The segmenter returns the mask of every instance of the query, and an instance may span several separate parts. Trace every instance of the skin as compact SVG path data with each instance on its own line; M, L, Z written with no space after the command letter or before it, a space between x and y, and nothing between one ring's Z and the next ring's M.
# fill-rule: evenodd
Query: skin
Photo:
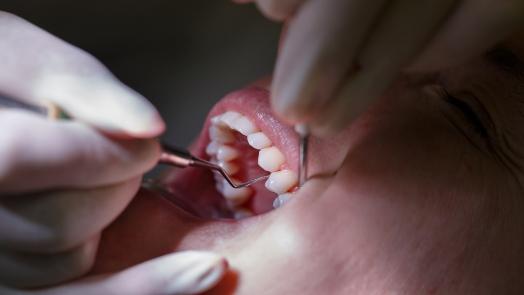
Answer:
M311 155L312 177L293 200L278 210L240 222L203 221L189 216L153 192L142 191L118 220L105 232L94 273L119 269L161 254L187 249L202 249L214 251L228 258L232 271L212 294L521 294L524 290L520 276L524 270L524 221L521 213L523 209L524 126L521 66L514 58L524 56L520 42L510 41L506 43L514 50L516 57L503 50L497 50L461 66L428 75L404 75L367 111L339 136L329 139L315 139ZM471 106L480 123L468 118L453 99L445 97L444 91ZM329 148L331 157L318 160ZM338 167L336 175L329 167Z

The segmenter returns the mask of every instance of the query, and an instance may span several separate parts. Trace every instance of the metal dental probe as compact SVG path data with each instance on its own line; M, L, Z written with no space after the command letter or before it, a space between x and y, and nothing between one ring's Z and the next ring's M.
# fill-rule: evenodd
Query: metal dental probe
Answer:
M263 180L267 179L270 175L266 175L255 178L242 183L237 183L227 174L223 168L218 165L194 156L185 150L171 146L165 143L161 143L162 152L158 163L174 166L179 168L198 167L215 171L222 175L230 186L234 188L241 188L246 187ZM8 97L0 95L0 110L2 107L18 109L22 109L45 116L51 119L70 118L57 106L53 104L50 104L46 107L41 107L23 103Z
M309 127L305 124L296 124L294 127L296 132L299 134L299 164L298 168L299 180L299 187L302 187L307 180L308 151L309 139Z
M246 187L263 180L267 179L270 176L268 175L261 176L242 183L235 183L224 170L224 169L216 164L210 162L196 157L192 155L187 151L174 147L170 146L167 144L163 143L162 146L163 151L160 156L159 163L161 163L177 167L179 168L196 167L204 168L216 171L222 175L228 183L228 184L234 188L241 188Z

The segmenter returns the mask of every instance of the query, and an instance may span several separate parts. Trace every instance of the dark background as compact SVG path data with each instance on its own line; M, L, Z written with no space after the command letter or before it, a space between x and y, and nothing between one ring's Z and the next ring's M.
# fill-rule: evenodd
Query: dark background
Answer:
M271 72L275 61L280 26L265 19L253 5L237 5L227 0L104 0L87 1L71 0L0 0L0 10L8 11L28 20L57 36L91 53L109 67L112 72L124 82L145 96L157 106L168 126L165 138L181 146L189 144L199 131L206 114L213 104L225 94Z

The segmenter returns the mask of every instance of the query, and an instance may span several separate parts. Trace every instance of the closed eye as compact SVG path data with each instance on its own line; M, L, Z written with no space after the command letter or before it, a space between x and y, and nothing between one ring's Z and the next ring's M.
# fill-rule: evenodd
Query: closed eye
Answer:
M478 115L468 103L454 96L448 92L443 88L444 94L443 92L443 97L444 101L462 113L464 117L470 124L477 133L486 138L489 136L488 132L482 121Z

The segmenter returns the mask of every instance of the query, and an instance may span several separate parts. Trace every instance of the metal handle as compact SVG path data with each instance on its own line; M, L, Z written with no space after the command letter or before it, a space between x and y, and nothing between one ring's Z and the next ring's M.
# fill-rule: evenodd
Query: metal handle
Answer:
M184 168L195 165L195 157L188 152L187 150L173 146L164 142L161 143L163 151L160 156L159 163L167 164L181 168Z
M190 166L193 165L194 161L192 159L188 159L177 155L175 154L171 154L167 152L162 152L159 159L158 163L166 164L180 168L185 168Z

